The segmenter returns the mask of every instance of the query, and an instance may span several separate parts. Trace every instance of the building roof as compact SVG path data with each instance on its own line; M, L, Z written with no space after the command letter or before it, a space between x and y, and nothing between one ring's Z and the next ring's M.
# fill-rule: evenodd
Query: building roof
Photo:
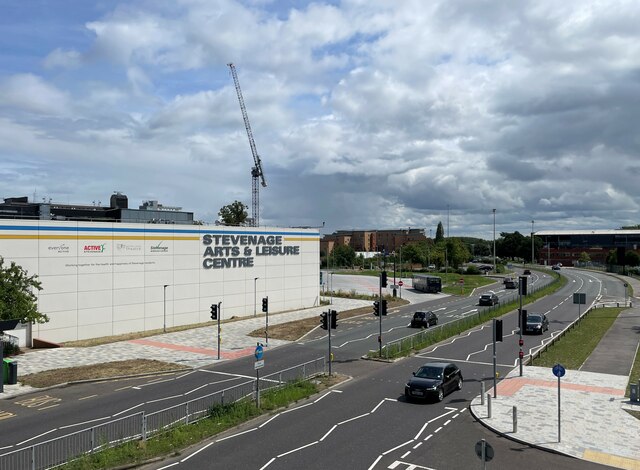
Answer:
M615 230L556 230L538 231L534 232L534 235L539 236L546 236L569 235L640 235L640 230L634 229L629 229L625 230L621 229Z

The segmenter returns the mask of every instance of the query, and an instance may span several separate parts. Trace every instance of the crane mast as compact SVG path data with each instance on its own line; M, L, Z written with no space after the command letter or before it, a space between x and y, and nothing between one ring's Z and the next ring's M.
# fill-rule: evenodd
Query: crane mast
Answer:
M235 67L233 63L228 63L233 79L244 122L245 127L254 161L254 165L251 170L252 182L252 208L253 226L259 226L259 179L263 188L267 186L262 167L261 160L258 154L252 132L238 78Z

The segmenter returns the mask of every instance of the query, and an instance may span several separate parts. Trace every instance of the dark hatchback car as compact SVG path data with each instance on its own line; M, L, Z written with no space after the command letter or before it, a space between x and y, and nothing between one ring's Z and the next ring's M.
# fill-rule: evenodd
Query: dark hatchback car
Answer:
M463 378L460 370L454 363L432 362L422 365L417 371L413 373L413 377L409 380L405 386L405 397L408 402L414 399L435 399L438 401L442 401L445 395L453 391L462 389L463 383Z
M504 285L506 289L514 289L518 288L518 283L513 279L507 279L506 281L505 279Z
M494 293L485 293L480 296L479 301L479 305L482 306L490 306L499 304L499 297Z
M523 273L525 275L531 275L531 270L529 269L525 269Z
M414 313L410 326L413 328L428 328L438 324L438 318L436 314L431 311L419 311Z
M526 323L524 333L530 333L541 334L549 329L549 322L545 314L528 314L526 319Z

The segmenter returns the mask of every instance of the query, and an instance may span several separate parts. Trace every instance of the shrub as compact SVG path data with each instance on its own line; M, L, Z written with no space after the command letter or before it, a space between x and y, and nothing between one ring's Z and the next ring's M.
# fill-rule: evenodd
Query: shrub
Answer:
M475 265L468 265L466 270L466 274L471 275L479 275L480 273L480 272L479 268Z

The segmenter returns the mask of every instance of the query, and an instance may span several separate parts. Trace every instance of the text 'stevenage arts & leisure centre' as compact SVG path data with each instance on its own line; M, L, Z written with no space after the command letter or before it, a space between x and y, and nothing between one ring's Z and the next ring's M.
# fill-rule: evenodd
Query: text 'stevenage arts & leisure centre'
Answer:
M38 294L38 310L49 316L50 322L32 325L31 337L52 342L62 342L158 329L210 321L210 305L221 302L222 319L254 315L256 301L268 296L269 313L319 306L319 231L312 229L302 229L148 224L150 225L94 222L3 220L0 224L0 255L8 262L14 261L30 274L37 274L43 288Z

